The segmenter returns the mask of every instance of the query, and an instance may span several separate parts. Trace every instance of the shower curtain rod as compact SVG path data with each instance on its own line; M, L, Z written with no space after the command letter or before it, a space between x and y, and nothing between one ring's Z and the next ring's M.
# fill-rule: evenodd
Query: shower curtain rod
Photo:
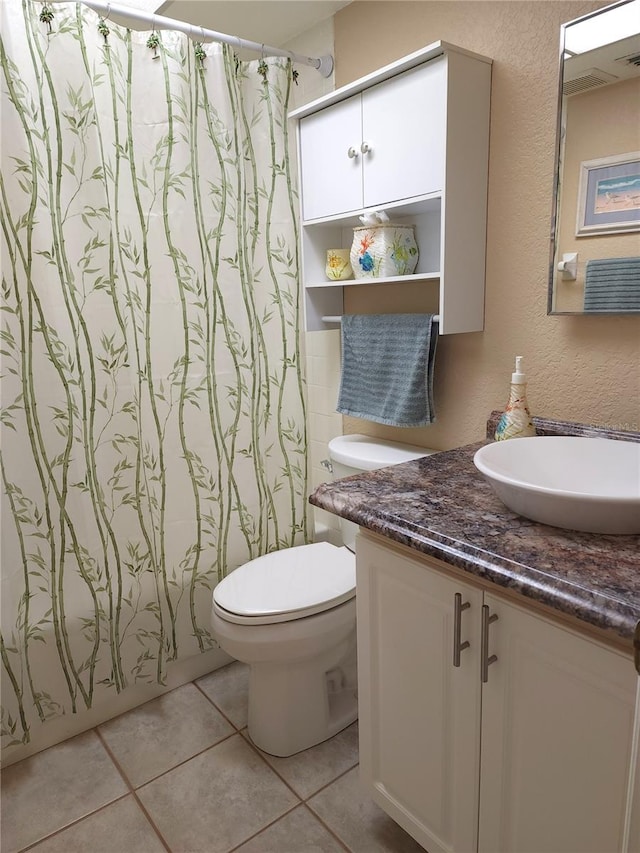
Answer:
M149 24L153 28L180 31L195 39L202 41L208 40L230 44L239 48L272 55L288 57L295 62L313 67L324 77L330 77L334 64L332 55L326 55L319 57L310 57L211 30L182 21L117 4L95 0L80 0L83 4L102 15L107 19L111 13L126 20ZM53 0L53 2L65 2L65 0Z

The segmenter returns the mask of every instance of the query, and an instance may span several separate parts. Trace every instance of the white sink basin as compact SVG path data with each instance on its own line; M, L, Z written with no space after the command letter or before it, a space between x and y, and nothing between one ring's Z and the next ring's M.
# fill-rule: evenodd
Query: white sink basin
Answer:
M500 499L514 512L536 521L553 526L595 533L640 534L640 443L596 438L553 436L537 436L500 441L483 447L474 456L474 464L487 479Z

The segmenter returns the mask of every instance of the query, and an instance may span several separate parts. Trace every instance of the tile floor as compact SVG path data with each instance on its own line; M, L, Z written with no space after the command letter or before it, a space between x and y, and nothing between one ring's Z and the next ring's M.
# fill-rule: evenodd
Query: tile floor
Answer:
M331 853L348 850L357 853L419 853L423 849L375 805L359 786L357 722L325 743L286 759L265 755L252 745L246 732L248 668L242 663L234 663L2 771L2 853L30 850L36 853L225 853Z

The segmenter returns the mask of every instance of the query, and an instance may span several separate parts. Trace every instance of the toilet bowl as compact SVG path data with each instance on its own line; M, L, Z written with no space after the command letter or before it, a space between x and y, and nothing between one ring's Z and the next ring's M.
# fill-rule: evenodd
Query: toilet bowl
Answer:
M285 549L261 556L235 569L216 586L213 593L212 631L221 648L234 658L250 665L248 732L254 744L267 753L278 756L288 756L328 739L357 719L357 692L355 546L356 524L341 522L343 546L322 542ZM337 437L328 444L334 479L418 458L434 451L355 435Z

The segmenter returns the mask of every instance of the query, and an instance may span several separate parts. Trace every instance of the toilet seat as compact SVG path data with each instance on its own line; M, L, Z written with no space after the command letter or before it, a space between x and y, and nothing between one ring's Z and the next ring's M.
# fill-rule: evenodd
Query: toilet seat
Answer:
M327 611L355 597L355 556L345 547L338 547L326 542L321 542L282 550L259 557L239 567L223 579L214 589L213 605L220 618L230 622L256 625L290 621Z

